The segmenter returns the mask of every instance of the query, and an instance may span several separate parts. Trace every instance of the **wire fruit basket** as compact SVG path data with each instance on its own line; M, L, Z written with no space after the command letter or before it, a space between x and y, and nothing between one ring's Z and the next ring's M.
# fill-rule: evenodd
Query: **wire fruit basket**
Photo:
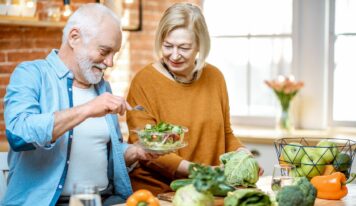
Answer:
M290 164L295 165L296 168L292 171L292 175L296 177L305 176L309 178L319 175L327 175L337 171L342 172L346 175L347 179L351 171L352 165L356 152L356 141L348 139L332 138L303 138L281 138L274 141L274 144L278 159L280 164Z

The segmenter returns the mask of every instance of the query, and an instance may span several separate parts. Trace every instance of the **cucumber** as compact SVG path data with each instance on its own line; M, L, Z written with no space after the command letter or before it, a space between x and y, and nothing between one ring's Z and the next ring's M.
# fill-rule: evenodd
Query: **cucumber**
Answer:
M211 191L214 196L215 196L225 197L229 191L230 192L231 192L235 190L235 188L229 185L225 184L219 184L218 187L213 187Z
M193 180L194 179L178 179L173 181L172 181L170 185L170 186L173 191L177 191L180 188L187 185L192 184Z

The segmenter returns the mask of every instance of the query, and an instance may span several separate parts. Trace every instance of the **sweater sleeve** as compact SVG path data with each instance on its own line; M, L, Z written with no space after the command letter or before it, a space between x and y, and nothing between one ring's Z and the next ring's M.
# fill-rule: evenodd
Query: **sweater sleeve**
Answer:
M133 106L137 105L141 105L145 108L145 112L139 111L131 111L127 112L127 122L129 130L129 142L134 143L138 141L138 136L132 131L139 128L143 128L147 124L157 124L158 122L157 106L154 101L149 101L150 95L149 90L145 90L145 81L142 80L143 76L137 75L133 80L130 87L127 99L128 103ZM169 178L173 178L179 165L183 158L178 155L174 153L170 153L162 156L155 160L149 161L141 161L140 163L152 169Z

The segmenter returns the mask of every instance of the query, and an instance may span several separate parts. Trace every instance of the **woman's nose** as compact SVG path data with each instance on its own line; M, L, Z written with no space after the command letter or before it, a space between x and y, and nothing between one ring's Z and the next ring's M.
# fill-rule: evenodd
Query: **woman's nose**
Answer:
M179 50L174 49L171 56L173 60L178 60L181 56L178 51Z

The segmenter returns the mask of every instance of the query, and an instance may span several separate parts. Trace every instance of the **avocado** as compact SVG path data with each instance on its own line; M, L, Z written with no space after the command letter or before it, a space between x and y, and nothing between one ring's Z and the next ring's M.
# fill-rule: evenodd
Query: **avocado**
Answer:
M333 160L333 165L337 171L344 172L348 170L350 168L351 164L351 158L348 154L344 153L339 153L336 157L334 161Z

